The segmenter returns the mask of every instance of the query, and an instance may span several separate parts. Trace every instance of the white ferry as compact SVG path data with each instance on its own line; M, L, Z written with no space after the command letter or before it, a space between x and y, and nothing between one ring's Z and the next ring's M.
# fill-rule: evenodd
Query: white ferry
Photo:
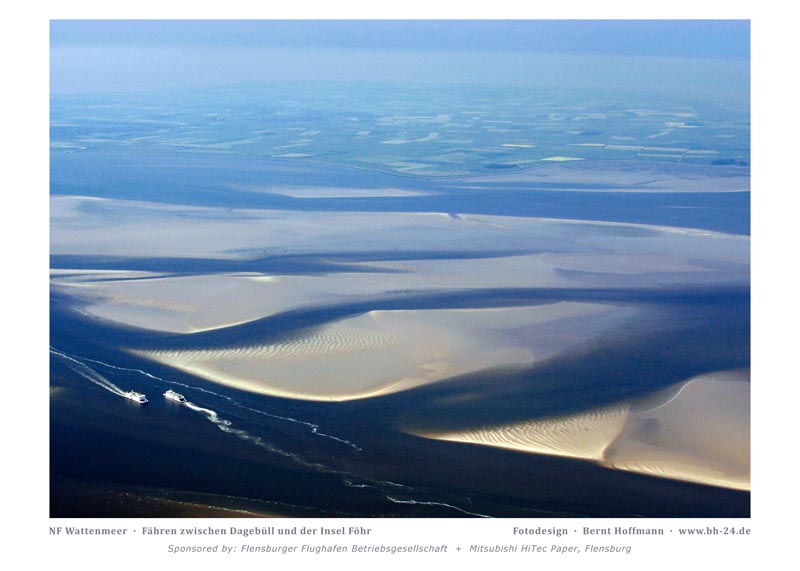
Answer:
M180 403L186 402L186 398L182 395L172 390L168 390L162 395L168 399Z
M148 402L148 400L144 394L136 392L131 390L124 393L124 396L129 399L139 403L144 404Z

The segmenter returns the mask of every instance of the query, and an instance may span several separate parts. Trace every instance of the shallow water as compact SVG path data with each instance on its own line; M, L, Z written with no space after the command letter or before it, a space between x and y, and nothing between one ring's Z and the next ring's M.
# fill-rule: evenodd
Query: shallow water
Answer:
M83 153L54 152L51 156L51 194L85 196L233 208L257 208L316 211L403 212L433 212L595 220L696 228L739 234L749 234L749 192L631 193L626 184L600 183L601 192L585 191L585 183L563 183L563 190L543 190L536 183L495 180L484 182L477 176L466 185L463 178L404 176L320 163L229 157L172 156L93 152ZM246 184L254 185L321 186L357 188L394 188L429 192L422 196L350 198L294 198L266 192L248 192L237 189ZM619 192L607 191L619 187Z
M110 484L158 498L171 493L208 505L286 515L391 517L748 516L750 494L609 470L586 462L417 438L403 431L495 424L581 410L656 391L704 372L749 366L749 286L745 284L643 288L604 286L588 271L584 288L499 288L403 292L344 303L303 307L228 328L182 335L123 327L83 314L81 302L55 290L51 297L51 387L51 438L52 516L86 515L86 506L65 492L80 481L93 501L101 503ZM290 339L312 328L373 310L514 307L561 301L603 302L640 308L649 318L613 331L594 343L535 366L484 370L385 396L343 403L306 402L235 391L126 353L127 349L231 348ZM239 158L54 152L52 156L52 193L216 207L330 211L472 213L657 224L745 234L749 233L749 193L644 194L604 192L545 191L526 184L494 182L465 190L463 179L408 177L330 165ZM537 250L531 244L509 253L481 243L480 251L343 252L310 254L233 259L146 257L137 258L60 254L50 258L53 269L128 269L187 275L240 271L324 276L328 272L365 271L359 262L410 259L475 259ZM302 199L233 189L267 179L272 183L425 190L425 197ZM179 406L160 397L168 387L185 394L193 406ZM150 403L141 407L109 387L147 393ZM574 232L596 232L596 227L575 225ZM109 511L98 503L95 514Z

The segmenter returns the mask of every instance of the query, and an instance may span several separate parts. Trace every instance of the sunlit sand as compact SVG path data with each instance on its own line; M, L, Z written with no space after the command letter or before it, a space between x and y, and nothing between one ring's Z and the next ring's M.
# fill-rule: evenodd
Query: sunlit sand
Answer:
M497 447L533 453L569 457L591 461L608 468L735 489L750 490L750 394L749 371L738 370L714 373L693 378L645 399L626 401L610 406L574 414L469 430L420 434L430 438Z
M465 180L508 182L532 182L541 187L549 183L554 183L552 190L560 190L559 185L568 184L587 185L568 188L572 192L586 190L601 192L730 192L750 190L749 167L715 167L713 173L704 167L690 165L660 164L654 161L636 160L604 161L551 161L550 165L523 171L493 174L476 178L464 177ZM634 152L642 152L646 147L635 145L606 145L605 149ZM607 184L619 186L608 189ZM550 157L557 160L562 157Z
M260 192L300 198L338 198L361 197L388 197L423 196L429 193L388 187L384 188L368 188L325 186L300 186L276 185L262 186L250 185L238 186L234 185L234 189L252 192Z
M750 394L749 371L733 371L707 375L693 379L680 386L676 394L668 393L661 395L661 400L635 403L629 419L620 435L605 451L602 464L612 468L739 489L750 489Z
M165 276L140 272L87 272L75 270L54 273L51 282L53 287L83 301L83 312L108 320L141 328L179 333L189 333L230 326L301 308L397 295L400 290L405 295L436 289L446 291L465 289L553 287L583 288L598 284L617 287L657 286L678 283L712 284L747 279L746 263L724 239L715 259L739 264L723 270L704 268L702 254L692 260L668 253L658 254L631 253L624 256L614 253L589 255L577 253L552 253L494 258L439 260L410 260L353 264L365 271L333 273L322 275L272 275L257 273L221 273L184 276Z
M749 237L704 230L622 223L435 213L303 212L202 208L77 197L53 197L51 225L52 255L193 258L201 269L207 260L241 263L260 258L312 255L310 270L292 274L265 271L194 273L177 276L152 271L57 269L51 273L51 286L78 301L82 313L129 326L182 334L225 328L293 310L426 292L514 288L623 288L749 284ZM590 303L552 303L542 306L472 310L375 311L328 324L279 342L222 348L200 347L194 350L135 350L138 355L233 388L296 399L341 401L387 394L480 370L524 366L567 352L633 319L639 310L631 306ZM689 381L649 403L625 402L573 415L426 436L584 459L610 468L741 489L749 487L746 410L748 382L718 374ZM736 434L733 448L714 428L712 420L724 416L727 435Z
M379 252L390 257L392 252L429 250L434 257L440 251L528 253L531 249L561 252L585 249L586 245L614 249L647 249L654 252L675 251L675 244L660 244L668 234L714 237L736 243L739 248L749 238L715 232L637 224L469 214L450 215L439 213L308 212L303 211L247 210L189 207L117 200L89 200L79 197L54 197L51 201L51 254L147 257L190 257L206 259L248 259L256 256ZM703 240L691 246L693 251L714 251Z
M276 295L278 290L272 285L280 279L261 275L257 281L246 274L206 274L191 276L148 276L133 280L104 280L94 275L90 280L80 272L74 272L66 278L53 278L52 285L85 302L84 312L100 318L140 328L179 333L190 333L225 327L253 320L293 306L306 298L292 296L293 289L286 288L282 297Z
M139 355L216 382L248 391L307 400L348 400L386 394L486 368L525 365L569 349L634 316L635 310L607 305L563 302L536 307L469 310L432 310L376 311L330 324L289 340L271 344L218 349L134 351ZM538 326L559 329L558 344L553 344L551 336L540 335Z
M53 254L100 254L125 257L184 257L200 259L200 270L179 276L140 271L56 269L51 274L51 287L81 300L83 312L128 326L179 333L189 333L234 325L303 307L362 301L366 299L418 292L492 288L658 287L675 284L712 284L745 283L749 280L749 238L704 230L615 223L472 215L369 213L315 213L255 210L186 209L174 206L120 201L87 201L80 197L53 198ZM293 275L277 272L202 272L202 260L246 261L275 254L312 254L322 248L325 252L316 263L325 263L315 272ZM431 259L390 260L403 251L428 253ZM375 252L376 261L360 262L350 252L366 255ZM439 258L439 251L466 252L454 258ZM352 261L336 260L337 251L348 255ZM109 233L107 216L113 216L115 230ZM498 254L484 254L488 244ZM157 238L169 234L169 241Z

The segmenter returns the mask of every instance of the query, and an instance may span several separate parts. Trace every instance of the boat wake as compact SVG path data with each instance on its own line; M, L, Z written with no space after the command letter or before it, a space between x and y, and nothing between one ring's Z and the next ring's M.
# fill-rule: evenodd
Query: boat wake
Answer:
M68 367L81 376L98 386L110 392L119 396L125 397L125 392L115 384L87 365L79 360L56 350L50 346L50 353L58 357L67 364Z
M298 455L284 450L242 429L233 428L230 421L220 417L216 411L201 407L188 401L183 405L201 414L223 431L268 451L288 458L302 466L319 470L326 468L322 465L308 461ZM112 393L125 397L126 393L116 385L80 360L50 347L50 352L65 361L70 368L84 378ZM169 382L165 380L140 370L125 369L90 359L85 359L91 362L122 370L135 371L157 380ZM180 383L171 383L186 386Z
M397 495L428 494L408 486L386 480L364 480L354 474L308 460L298 454L281 449L263 438L240 428L235 428L230 420L221 417L217 411L187 401L182 404L187 408L203 416L220 430L267 451L284 457L301 466L321 472L339 476L343 485L352 488L368 488L379 492L387 501L397 504L402 504L437 507L458 511L466 515L487 518L492 516L472 512L444 502L409 499L402 499ZM159 382L200 392L220 398L245 411L292 423L307 428L311 434L325 438L350 447L357 451L363 451L360 447L348 440L320 432L319 425L294 418L274 414L247 406L228 396L204 388L162 378L143 370L116 366L90 358L79 359L50 347L50 352L62 360L74 371L87 380L113 393L124 397L126 392L88 365L84 361L114 370L137 373Z
M234 435L242 440L264 449L268 451L288 458L300 465L318 470L322 470L326 467L316 463L310 462L298 455L284 450L270 443L259 436L253 435L245 430L233 428L232 423L228 420L221 418L216 411L201 407L191 402L187 401L184 406L201 414L214 424L222 431L228 434Z
M191 402L187 401L183 403L185 407L190 409L201 413L207 417L211 422L219 426L230 426L231 422L227 420L220 418L218 414L214 411L209 409L203 408Z
M230 396L218 393L208 389L162 378L140 369L121 367L85 357L85 360L106 367L116 370L131 372L143 375L151 379L171 385L204 393L227 401L234 406L253 413L307 427L313 435L332 440L345 445L357 451L364 450L356 444L348 440L332 435L326 433L320 432L320 425L290 417L278 415L250 407L239 402Z

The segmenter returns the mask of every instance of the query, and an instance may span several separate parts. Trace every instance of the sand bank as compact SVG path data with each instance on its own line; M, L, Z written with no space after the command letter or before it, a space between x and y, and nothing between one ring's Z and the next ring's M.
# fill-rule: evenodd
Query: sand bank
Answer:
M533 250L553 252L585 252L588 245L593 252L655 253L664 252L692 254L699 252L715 257L733 246L742 257L749 244L748 237L705 231L639 224L463 214L370 212L321 212L203 208L117 200L93 200L80 197L55 196L51 200L51 255L186 258L218 260L244 260L274 256L360 254L379 253L383 255L428 251L434 258L438 252L527 254ZM713 238L713 247L703 239Z
M327 186L272 185L266 186L249 185L245 186L233 186L233 189L287 196L298 198L341 198L394 197L423 196L430 193L396 188L359 188Z
M571 161L555 162L543 167L522 171L473 177L459 177L458 180L480 182L499 182L531 183L542 189L552 184L551 190L607 192L737 192L750 190L750 168L745 166L700 166L639 160L620 160L616 161ZM632 151L642 151L644 146L609 145L605 148ZM550 160L562 158L553 156Z
M332 323L279 343L218 349L134 351L138 355L218 383L244 390L296 399L343 401L381 395L435 382L461 374L493 367L524 366L567 350L637 314L633 309L608 305L565 302L533 307L468 310L433 310L377 311ZM554 328L559 334L542 335L545 329L551 334Z
M76 270L52 275L51 286L82 301L84 313L121 324L159 331L190 333L231 326L304 307L339 304L420 292L499 288L578 288L603 287L629 288L660 287L678 284L716 285L734 282L747 283L749 266L731 250L726 263L726 243L720 249L703 257L684 257L667 251L649 253L547 253L504 257L443 260L408 260L350 264L350 269L361 267L363 271L345 271L320 275L287 275L252 272L170 276L130 272L110 275ZM669 241L664 239L661 247L668 247Z
M412 292L462 289L556 287L660 287L678 284L714 285L749 282L749 238L700 230L615 223L468 215L381 213L319 213L276 211L239 211L193 208L55 196L52 209L70 216L53 218L54 255L106 255L158 260L151 264L154 270L174 267L170 260L186 261L188 275L167 275L159 272L55 269L51 274L52 288L80 298L85 313L126 325L162 331L189 333L225 327L304 307L345 303ZM272 257L285 261L295 255L295 274L269 270ZM110 233L107 215L114 219L115 229ZM410 255L421 258L396 260Z
M608 468L741 490L750 490L750 393L749 370L737 370L713 373L691 379L644 399L632 400L581 413L469 430L418 434L430 438L497 447L533 453L570 457L591 461Z

